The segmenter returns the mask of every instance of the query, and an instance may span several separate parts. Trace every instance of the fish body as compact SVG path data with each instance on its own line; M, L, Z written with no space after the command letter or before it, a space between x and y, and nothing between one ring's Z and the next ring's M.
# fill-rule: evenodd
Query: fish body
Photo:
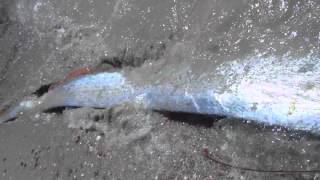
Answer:
M320 133L320 62L318 58L304 58L287 60L274 58L261 58L253 57L244 61L221 64L211 75L224 76L223 85L208 81L190 82L186 85L182 87L177 87L173 84L168 82L140 85L131 79L124 72L104 72L93 74L85 75L58 86L48 92L39 98L28 99L23 101L9 109L0 116L0 122L4 122L10 119L17 117L21 112L40 111L56 107L66 106L107 108L127 102L141 104L145 109L168 111L218 115L237 118L242 118L272 125L279 125L291 128L310 131ZM222 91L218 86L224 87Z

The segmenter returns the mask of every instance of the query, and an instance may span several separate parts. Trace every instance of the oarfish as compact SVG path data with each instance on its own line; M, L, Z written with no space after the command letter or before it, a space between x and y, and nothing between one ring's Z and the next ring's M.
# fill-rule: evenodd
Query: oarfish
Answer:
M189 81L183 85L177 85L171 82L161 81L157 83L137 83L128 72L103 72L84 75L56 86L40 97L27 98L5 110L0 117L0 122L4 122L17 117L22 113L33 111L41 111L56 107L66 107L70 106L77 107L107 108L124 103L132 103L141 105L141 107L152 110L195 113L199 114L218 115L250 120L271 125L279 125L290 128L320 133L320 61L318 57L293 58L289 59L272 57L265 58L261 57L252 57L245 60L238 60L222 63L210 72L203 72L205 75L198 79ZM221 76L223 80L214 80Z

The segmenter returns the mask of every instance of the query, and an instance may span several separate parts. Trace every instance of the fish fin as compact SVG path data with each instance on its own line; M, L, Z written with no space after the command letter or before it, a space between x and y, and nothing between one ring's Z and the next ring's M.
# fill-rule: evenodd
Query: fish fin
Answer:
M66 75L64 79L57 82L51 83L48 89L48 91L49 91L60 85L65 83L78 77L79 77L89 74L93 72L93 69L89 67L85 67L77 69L76 69L70 72Z
M66 77L65 76L65 80L69 80L82 76L92 73L92 71L93 71L91 67L84 67L82 68L76 69L68 73Z

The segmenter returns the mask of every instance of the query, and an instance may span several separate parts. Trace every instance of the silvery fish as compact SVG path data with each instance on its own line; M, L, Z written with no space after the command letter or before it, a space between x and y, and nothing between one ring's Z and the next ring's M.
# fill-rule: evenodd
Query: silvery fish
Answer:
M225 116L250 120L271 125L278 125L290 128L320 133L320 59L316 57L295 58L257 57L253 57L242 60L222 63L204 77L215 77L213 78L200 78L196 81L191 81L181 86L177 86L173 83L163 81L159 83L137 83L128 72L103 72L81 76L57 86L40 97L27 98L3 112L0 118L0 122L5 122L27 112L40 111L56 107L66 107L70 106L81 107L107 108L127 102L137 104L146 109L176 112L183 112ZM215 81L216 77L225 77L220 80Z

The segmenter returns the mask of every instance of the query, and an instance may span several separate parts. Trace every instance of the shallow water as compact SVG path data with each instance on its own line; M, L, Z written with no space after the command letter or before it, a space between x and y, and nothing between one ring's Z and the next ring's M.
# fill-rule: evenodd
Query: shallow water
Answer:
M237 77L238 67L251 57L273 57L285 62L293 58L318 57L320 38L320 2L316 0L207 0L203 1L183 0L179 1L133 0L79 0L60 1L48 0L3 0L0 4L0 103L23 98L43 85L63 78L66 73L73 69L89 65L109 68L108 63L100 64L101 60L109 60L116 56L126 66L149 66L138 70L143 73L131 74L131 78L142 84L169 82L179 87L192 82L198 83L205 80L217 83L221 89L229 88ZM1 137L0 155L2 160L0 167L3 177L16 179L71 178L96 178L145 179L150 178L167 179L187 177L191 179L288 179L319 178L319 173L300 173L285 175L266 173L245 172L212 163L198 153L205 147L225 161L239 165L257 167L261 169L319 169L319 139L303 132L286 130L281 127L265 127L224 118L210 127L189 125L186 118L183 123L153 112L147 112L129 105L125 105L109 110L97 110L89 109L67 110L62 115L46 114L26 115L13 122L0 127ZM230 68L235 68L234 73L213 76L220 64L230 62ZM307 64L300 72L306 72L310 68ZM197 121L201 117L191 117ZM229 85L225 79L231 79Z

